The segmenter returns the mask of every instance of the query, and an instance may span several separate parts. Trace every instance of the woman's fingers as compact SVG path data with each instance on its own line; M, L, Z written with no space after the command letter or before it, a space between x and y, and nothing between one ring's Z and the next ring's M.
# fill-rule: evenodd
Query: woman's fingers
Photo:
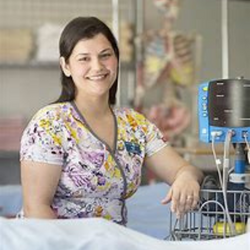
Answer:
M165 204L169 203L172 199L172 192L173 192L171 187L165 198L163 199L162 199L161 203L164 204Z
M180 193L176 191L173 191L172 194L172 200L171 207L171 211L175 213L178 211L179 211L180 201Z
M171 211L176 213L177 217L181 217L182 216L186 213L196 208L199 200L198 196L193 194L183 194L179 195L173 195L172 202L172 207Z
M192 205L191 209L192 208L193 209L197 208L197 206L199 202L200 199L198 195L194 195Z
M196 208L199 201L199 192L200 191L195 188L188 190L190 192L183 191L183 188L177 188L173 186L172 186L169 191L165 198L161 201L162 204L166 204L170 202L171 200L171 212L175 213L177 218L181 218L184 214Z
M185 208L185 212L190 212L188 211L192 210L194 198L193 195L188 195L186 198Z

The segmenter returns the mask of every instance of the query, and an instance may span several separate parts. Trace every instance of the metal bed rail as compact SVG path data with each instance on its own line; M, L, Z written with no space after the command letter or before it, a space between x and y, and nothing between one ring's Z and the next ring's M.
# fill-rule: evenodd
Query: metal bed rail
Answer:
M165 239L174 240L209 240L219 238L226 238L242 234L246 232L247 224L247 220L250 215L250 190L228 190L226 193L226 197L223 197L223 190L203 189L202 188L200 196L200 201L196 209L187 213L182 219L176 219L175 215L170 212L170 218L169 222L170 230L170 235ZM227 202L228 209L226 209L225 202Z

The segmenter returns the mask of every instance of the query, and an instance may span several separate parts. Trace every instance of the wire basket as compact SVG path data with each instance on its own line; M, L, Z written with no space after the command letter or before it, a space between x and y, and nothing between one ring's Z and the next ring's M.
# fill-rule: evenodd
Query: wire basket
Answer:
M165 239L172 240L209 240L219 238L227 238L245 233L246 229L247 220L250 215L250 190L227 190L225 198L222 191L223 190L203 189L201 191L199 206L196 209L188 213L182 219L176 219L175 215L170 212L170 235ZM225 206L225 202L227 202L227 206Z

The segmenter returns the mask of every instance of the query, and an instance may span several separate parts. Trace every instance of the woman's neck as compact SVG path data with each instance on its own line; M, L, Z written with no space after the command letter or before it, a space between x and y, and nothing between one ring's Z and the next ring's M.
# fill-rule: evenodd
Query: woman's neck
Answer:
M77 107L82 114L83 116L92 117L101 117L105 116L110 113L110 106L108 102L107 98L102 98L104 99L98 98L95 99L91 98L82 97L78 96L80 97L76 97L74 101Z

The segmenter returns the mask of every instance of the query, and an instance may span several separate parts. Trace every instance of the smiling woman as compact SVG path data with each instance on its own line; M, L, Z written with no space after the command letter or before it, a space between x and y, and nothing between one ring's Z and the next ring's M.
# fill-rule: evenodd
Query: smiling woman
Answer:
M113 84L116 79L117 75L118 60L117 59L114 51L110 43L106 37L102 34L98 34L91 39L84 39L79 41L74 48L68 62L66 62L64 57L60 57L61 66L65 75L69 77L71 76L75 84L77 91L75 99L76 103L81 103L80 99L85 98L95 98L96 95L108 100L109 94L109 90Z
M172 200L172 209L179 216L196 206L199 196L199 183L202 178L202 173L183 159L163 140L163 136L157 127L151 123L142 115L131 109L114 107L118 82L119 62L119 50L115 39L108 26L95 17L78 17L69 22L61 34L60 43L60 58L62 91L59 98L56 102L41 109L32 119L23 134L21 144L21 174L24 204L22 213L24 217L43 218L78 218L101 217L123 225L127 223L126 199L136 192L140 184L142 167L146 165L151 168L166 182L171 185L170 191L161 203L165 204Z
M112 57L114 64L116 60L116 64L115 73L116 77L111 88L109 92L109 104L115 104L115 98L117 87L118 72L119 50L116 40L111 31L103 22L98 19L94 17L86 18L80 17L75 19L74 19L66 26L61 35L60 42L60 62L62 70L62 85L63 87L61 95L58 100L59 102L64 101L74 100L76 88L70 73L69 68L67 71L67 66L69 67L75 61L79 61L85 64L91 61L91 59L98 62L100 64L106 58ZM98 41L101 41L101 44L99 45ZM83 47L85 43L87 47ZM91 42L94 40L95 42Z

